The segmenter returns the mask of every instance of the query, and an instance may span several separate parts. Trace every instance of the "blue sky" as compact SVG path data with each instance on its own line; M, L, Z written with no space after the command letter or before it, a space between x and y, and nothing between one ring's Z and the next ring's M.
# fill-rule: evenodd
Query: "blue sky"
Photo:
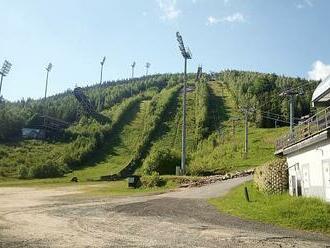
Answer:
M4 80L2 94L6 99L15 100L29 97L40 98L44 95L45 67L51 61L54 66L50 74L49 95L64 91L77 85L81 86L95 84L99 79L100 61L103 56L107 57L104 67L104 81L130 77L130 63L136 61L136 77L145 73L144 63L151 62L150 73L175 72L182 70L182 60L176 43L175 32L180 31L186 44L191 48L194 57L189 63L189 71L196 71L198 64L203 64L204 70L218 71L224 69L237 69L267 72L310 78L323 78L330 72L330 36L328 31L330 24L330 1L323 0L178 0L48 0L0 0L0 62L6 59L13 64L11 72Z

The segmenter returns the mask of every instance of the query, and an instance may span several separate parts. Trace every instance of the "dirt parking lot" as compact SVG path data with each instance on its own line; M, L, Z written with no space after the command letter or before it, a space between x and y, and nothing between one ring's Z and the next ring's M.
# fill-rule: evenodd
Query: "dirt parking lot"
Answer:
M23 187L0 188L0 247L7 247L330 247L330 237L314 234L289 230L251 221L247 221L221 213L207 203L206 198L224 195L231 188L251 178L247 177L235 179L217 183L199 188L185 189L158 195L121 197L100 197L94 198L80 197L81 186L64 187L52 189L22 188Z

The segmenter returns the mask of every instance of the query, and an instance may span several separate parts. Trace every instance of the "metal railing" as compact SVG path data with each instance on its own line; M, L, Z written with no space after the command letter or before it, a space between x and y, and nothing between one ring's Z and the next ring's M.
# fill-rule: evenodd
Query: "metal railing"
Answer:
M321 132L326 129L330 127L330 107L327 107L327 108L319 112L307 120L300 124L294 127L293 132L285 135L277 140L275 146L276 151L279 151L287 147L297 143L310 137L316 134Z

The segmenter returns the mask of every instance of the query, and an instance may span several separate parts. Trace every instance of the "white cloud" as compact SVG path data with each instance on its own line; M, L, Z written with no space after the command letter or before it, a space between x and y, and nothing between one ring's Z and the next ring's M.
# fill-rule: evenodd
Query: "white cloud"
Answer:
M244 15L238 12L236 13L234 13L234 14L223 18L223 21L228 22L245 22L245 18Z
M220 23L220 19L217 18L212 16L209 16L207 19L207 24L209 25L213 25L218 23L219 21Z
M238 12L231 15L221 18L217 18L213 16L209 16L207 19L207 25L214 25L220 22L238 23L242 23L246 21L246 19L244 15L242 13Z
M306 7L313 7L314 5L313 1L311 0L301 0L300 3L296 4L296 8L301 9L305 8Z
M178 1L174 0L158 0L159 6L159 7L163 13L163 15L161 18L165 20L171 20L175 19L181 14L181 10L177 8L176 3Z
M313 7L313 3L312 0L304 0L304 1L306 4L307 5L310 7Z
M314 80L322 80L326 78L326 77L330 75L330 65L324 64L322 61L318 60L314 62L312 66L312 70L308 72L308 78Z

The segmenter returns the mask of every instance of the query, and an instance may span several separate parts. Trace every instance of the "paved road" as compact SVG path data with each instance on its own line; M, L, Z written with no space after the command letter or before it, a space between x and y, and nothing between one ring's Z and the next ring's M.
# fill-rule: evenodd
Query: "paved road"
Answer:
M199 188L185 189L158 195L138 197L124 197L87 199L76 197L75 193L79 192L80 187L50 189L12 188L0 188L0 247L330 247L330 237L325 237L320 235L288 230L250 221L246 221L217 212L215 208L207 204L206 198L223 195L231 188L249 179L250 178L238 178L229 181L217 183Z

